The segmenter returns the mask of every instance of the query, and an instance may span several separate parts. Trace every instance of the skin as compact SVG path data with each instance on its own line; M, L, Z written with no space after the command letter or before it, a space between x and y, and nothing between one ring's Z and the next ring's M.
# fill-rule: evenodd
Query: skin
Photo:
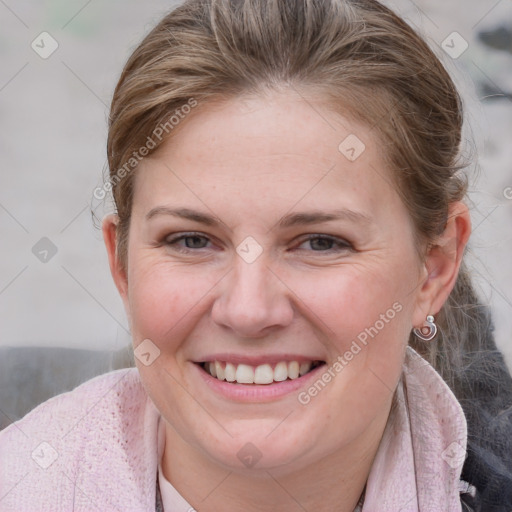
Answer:
M333 113L320 103L289 91L199 106L153 156L144 160L136 172L126 268L116 253L116 215L106 217L103 228L112 273L130 320L135 347L147 338L160 349L160 354L149 367L137 362L144 386L166 421L166 444L162 464L165 476L198 511L279 510L352 511L363 489L389 415L393 393L400 378L405 349L411 328L421 326L428 314L437 314L453 287L470 230L469 212L464 203L453 203L445 231L420 261L416 250L412 222L394 187L375 134L361 124ZM205 385L193 363L215 353L258 355L292 353L323 360L329 365L348 350L356 336L372 325L397 301L403 308L307 406L297 402L298 391L264 403L241 403L221 396ZM368 216L367 223L350 218L282 228L277 223L288 213L350 209ZM184 207L218 217L219 225L211 226L162 213L146 218L155 207ZM367 149L352 163L337 148L349 134L356 134ZM254 238L264 251L253 263L247 263L235 250L248 235ZM245 467L236 455L248 442L256 446L262 458L252 467ZM204 238L165 243L172 236L194 231ZM341 244L318 241L318 234L335 237Z

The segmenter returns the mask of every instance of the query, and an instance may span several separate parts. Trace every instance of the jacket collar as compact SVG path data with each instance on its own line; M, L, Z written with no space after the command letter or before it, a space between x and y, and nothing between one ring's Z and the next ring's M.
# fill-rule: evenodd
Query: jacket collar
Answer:
M376 510L411 512L419 512L445 510L460 511L459 481L466 454L467 430L466 420L461 406L448 386L432 366L411 348L407 347L402 376L396 391L394 404L368 478L363 512L372 512Z

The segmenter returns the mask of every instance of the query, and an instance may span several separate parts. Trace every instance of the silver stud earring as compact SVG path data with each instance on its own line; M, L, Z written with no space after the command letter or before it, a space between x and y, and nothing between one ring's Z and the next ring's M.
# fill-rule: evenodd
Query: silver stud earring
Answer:
M414 334L419 338L424 341L430 341L436 336L437 332L437 326L434 321L434 317L432 315L428 315L425 323L422 327L413 329Z

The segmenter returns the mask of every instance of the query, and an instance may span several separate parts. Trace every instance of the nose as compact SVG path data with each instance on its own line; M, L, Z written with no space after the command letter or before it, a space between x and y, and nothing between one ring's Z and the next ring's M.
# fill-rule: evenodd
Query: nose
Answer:
M230 328L237 336L251 338L262 337L277 329L287 326L292 322L294 312L291 300L290 290L272 269L268 265L266 259L261 257L252 263L248 263L236 255L233 270L220 282L221 288L212 308L212 319L219 325Z

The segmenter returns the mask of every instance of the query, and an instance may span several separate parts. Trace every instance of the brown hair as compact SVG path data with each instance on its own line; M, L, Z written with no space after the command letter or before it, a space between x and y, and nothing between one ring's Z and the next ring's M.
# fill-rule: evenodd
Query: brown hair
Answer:
M465 196L467 183L458 171L462 124L461 100L448 73L421 37L397 15L374 0L187 0L162 19L132 54L123 71L113 97L108 138L108 159L114 199L119 217L118 252L122 262L126 263L133 185L133 172L120 179L118 171L137 149L145 145L157 127L165 124L171 115L193 100L199 104L290 86L296 89L313 91L335 110L352 115L372 127L382 143L389 166L394 172L396 187L408 209L416 227L418 244L432 242L445 227L449 205ZM439 329L437 343L420 343L412 333L409 343L435 366L452 388L457 389L457 373L464 363L464 354L479 347L468 347L468 335L477 346L481 330L489 328L489 317L479 306L464 264L454 289L436 319Z

